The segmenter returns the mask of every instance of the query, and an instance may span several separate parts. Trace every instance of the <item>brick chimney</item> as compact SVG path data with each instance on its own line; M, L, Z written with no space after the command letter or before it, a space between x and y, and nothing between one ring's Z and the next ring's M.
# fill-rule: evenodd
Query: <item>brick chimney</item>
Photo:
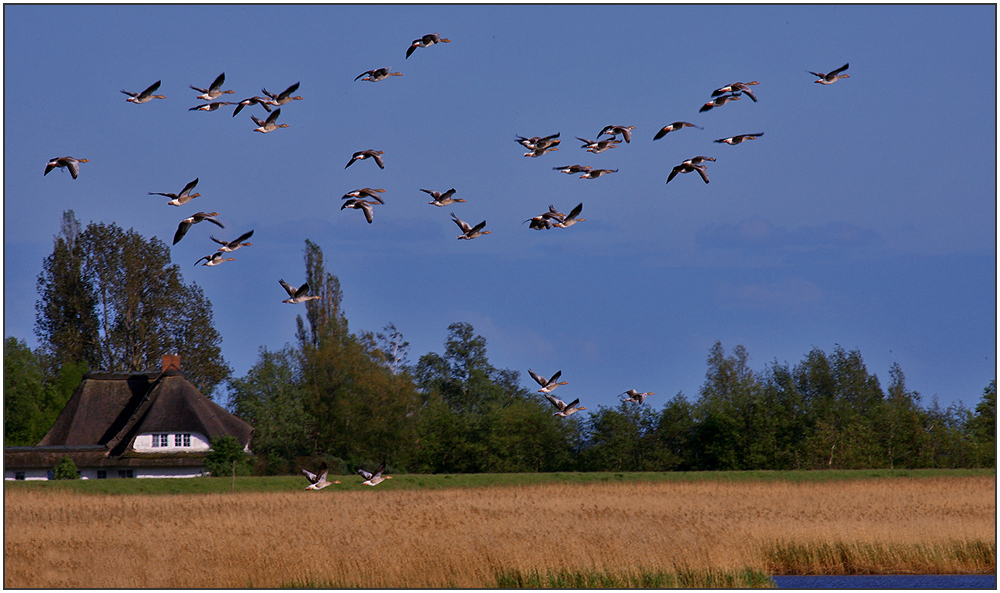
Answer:
M175 354L162 355L162 372L165 372L169 370L173 370L180 371L180 355Z

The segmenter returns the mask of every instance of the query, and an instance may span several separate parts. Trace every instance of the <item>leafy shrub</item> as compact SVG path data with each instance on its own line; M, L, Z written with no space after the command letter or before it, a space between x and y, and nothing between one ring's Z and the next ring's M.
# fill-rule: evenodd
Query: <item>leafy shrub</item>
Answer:
M253 467L253 463L237 439L229 435L213 439L210 443L211 449L206 456L206 466L211 475L218 477L232 475L235 461L235 474L240 475L251 475Z
M54 470L54 479L58 480L77 479L79 478L78 470L73 461L69 456L64 456Z

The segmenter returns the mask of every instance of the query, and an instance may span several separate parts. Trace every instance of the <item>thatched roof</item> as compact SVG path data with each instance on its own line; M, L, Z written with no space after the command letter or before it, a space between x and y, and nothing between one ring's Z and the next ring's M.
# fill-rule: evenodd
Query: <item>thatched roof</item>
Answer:
M137 373L127 374L95 373L87 374L51 428L36 447L9 448L5 450L5 464L19 467L46 467L54 465L65 455L69 455L78 466L120 465L124 462L146 465L187 465L201 463L201 452L181 452L138 454L131 449L138 434L163 432L172 433L189 432L203 434L210 440L223 435L232 435L246 448L249 444L254 429L199 392L179 370L167 370L159 373ZM106 457L112 458L107 463L100 460Z

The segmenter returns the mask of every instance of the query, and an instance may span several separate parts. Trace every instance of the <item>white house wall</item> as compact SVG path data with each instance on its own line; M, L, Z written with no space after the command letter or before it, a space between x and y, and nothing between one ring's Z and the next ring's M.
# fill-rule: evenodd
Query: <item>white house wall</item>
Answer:
M168 441L167 446L152 447L152 443L154 433L145 433L137 435L134 440L132 447L135 451L142 452L164 452L187 451L204 451L209 449L210 447L207 437L200 433L179 433L181 434L190 434L191 447L175 446L175 433L155 433L158 438L162 434L168 434Z
M200 477L208 471L203 467L165 467L139 468L121 468L133 470L133 478L187 478ZM25 481L36 480L47 480L50 468L44 469L27 469L21 470L5 469L4 480L16 480L16 472L25 472ZM82 479L97 479L98 468L81 468L79 472ZM119 479L118 472L119 468L111 467L99 468L106 473L108 479Z

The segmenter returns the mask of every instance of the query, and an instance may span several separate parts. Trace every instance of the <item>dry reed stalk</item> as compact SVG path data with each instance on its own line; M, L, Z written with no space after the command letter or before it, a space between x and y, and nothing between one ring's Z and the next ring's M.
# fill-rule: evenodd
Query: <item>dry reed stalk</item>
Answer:
M563 571L625 573L773 570L776 546L799 546L806 550L821 550L823 545L845 545L891 550L910 545L945 547L992 541L995 559L995 484L992 476L801 483L656 482L549 485L440 490L384 490L139 496L101 496L10 489L5 494L5 587L168 588L280 587L289 585L360 586L372 588L495 587L497 576L506 571L549 573ZM961 557L939 565L946 572L968 572Z

